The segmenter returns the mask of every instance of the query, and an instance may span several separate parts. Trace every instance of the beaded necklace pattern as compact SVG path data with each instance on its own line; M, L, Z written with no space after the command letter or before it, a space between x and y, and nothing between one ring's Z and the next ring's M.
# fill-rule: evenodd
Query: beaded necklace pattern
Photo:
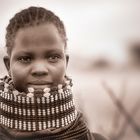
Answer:
M76 120L77 114L74 103L72 93L72 83L70 79L68 79L64 85L59 85L53 88L46 88L43 90L37 91L32 88L27 89L30 92L26 93L20 92L15 89L14 88L12 81L10 77L7 76L1 80L0 81L0 124L1 124L9 128L16 129L22 131L38 131L51 128L55 128L54 129L66 126L70 124L75 120Z

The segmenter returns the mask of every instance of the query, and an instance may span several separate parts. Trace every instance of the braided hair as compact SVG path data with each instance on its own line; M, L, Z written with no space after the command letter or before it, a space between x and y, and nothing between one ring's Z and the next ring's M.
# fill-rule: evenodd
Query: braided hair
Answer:
M39 25L45 23L51 23L55 25L59 33L64 41L66 47L66 44L67 40L65 28L63 23L58 16L57 16L51 11L41 7L33 7L33 6L18 12L20 13L16 13L14 17L10 20L8 25L6 29L6 42L7 52L10 56L13 45L14 47L14 42L16 34L17 33L19 29L36 25Z

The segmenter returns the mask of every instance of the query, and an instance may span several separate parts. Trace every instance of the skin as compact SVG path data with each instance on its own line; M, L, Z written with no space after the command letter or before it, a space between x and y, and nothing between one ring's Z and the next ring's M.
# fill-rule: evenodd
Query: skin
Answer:
M34 26L31 27L27 27L18 31L15 38L14 45L12 49L11 54L9 57L5 57L4 60L6 66L8 71L12 78L16 89L21 92L27 92L28 87L32 87L36 89L43 89L46 87L51 87L55 85L62 84L64 83L65 79L66 69L68 61L68 58L65 53L65 44L60 35L56 27L52 24L43 24Z

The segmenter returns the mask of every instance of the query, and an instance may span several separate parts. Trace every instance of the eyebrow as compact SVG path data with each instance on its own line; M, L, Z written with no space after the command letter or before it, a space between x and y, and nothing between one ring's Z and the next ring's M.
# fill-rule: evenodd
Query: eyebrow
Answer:
M66 52L60 49L49 49L43 52L44 54L49 53L47 54L52 53L57 53L64 54ZM18 52L17 51L16 56L23 55L30 55L31 56L35 53L31 51L22 50Z

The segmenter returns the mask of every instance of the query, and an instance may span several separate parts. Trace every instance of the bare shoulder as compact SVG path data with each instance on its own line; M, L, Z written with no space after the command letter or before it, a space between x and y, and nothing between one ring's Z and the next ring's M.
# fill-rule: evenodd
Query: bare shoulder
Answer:
M105 138L105 137L98 133L93 133L93 135L95 139L96 140L109 140Z

